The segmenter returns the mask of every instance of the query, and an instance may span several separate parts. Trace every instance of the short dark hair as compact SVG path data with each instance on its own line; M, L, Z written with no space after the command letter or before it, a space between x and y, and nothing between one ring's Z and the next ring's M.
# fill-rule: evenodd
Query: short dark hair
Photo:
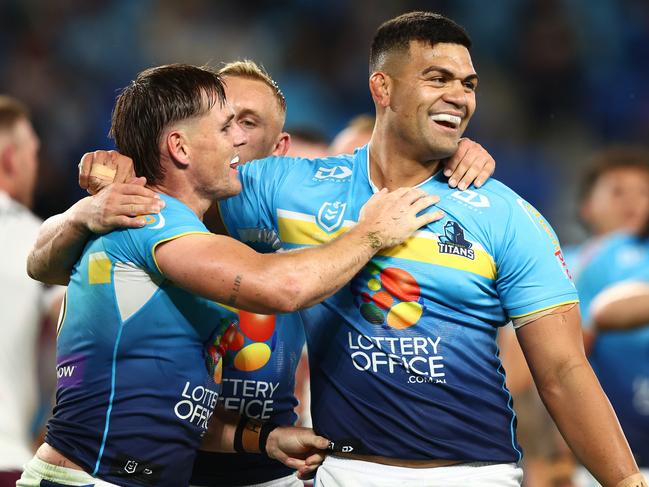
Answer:
M600 178L610 171L618 169L629 168L633 168L646 171L649 176L649 150L643 147L627 146L611 146L599 151L591 157L590 163L582 179L579 190L579 201L582 202L588 198Z
M470 49L472 42L465 29L450 19L436 13L420 11L406 13L385 22L378 28L371 44L369 64L370 74L378 70L384 56L388 52L396 49L401 50L408 50L410 41L417 41L426 42L432 45L439 43L449 43L462 45Z
M136 174L147 178L148 183L157 183L164 174L160 161L160 152L159 145L162 132L170 123L206 114L217 103L224 104L225 94L221 77L216 71L208 67L201 67L183 64L172 64L151 68L140 72L134 81L124 89L118 97L112 115L112 123L110 135L115 141L119 151L133 159Z

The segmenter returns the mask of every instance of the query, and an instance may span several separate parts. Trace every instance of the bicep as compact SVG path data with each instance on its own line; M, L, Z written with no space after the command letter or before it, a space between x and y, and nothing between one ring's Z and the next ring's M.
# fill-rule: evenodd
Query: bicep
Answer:
M581 320L578 306L571 304L557 307L554 313L545 315L536 320L517 329L517 337L538 388L559 378L575 364L586 362L581 329Z
M164 276L183 289L212 300L254 312L270 312L282 307L282 290L276 281L281 276L273 276L268 257L258 253L239 242L228 237L209 234L195 234L180 237L157 245L154 252L157 265Z

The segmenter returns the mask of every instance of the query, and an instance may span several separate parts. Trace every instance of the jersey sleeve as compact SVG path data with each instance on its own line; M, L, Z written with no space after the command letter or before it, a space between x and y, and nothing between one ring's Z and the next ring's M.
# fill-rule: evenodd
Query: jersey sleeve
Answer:
M270 252L278 250L281 246L278 234L275 204L277 194L284 182L288 167L293 159L284 157L270 157L265 159L253 161L239 167L239 173L242 186L242 191L237 195L219 202L219 209L226 228L230 236L247 244L259 252Z
M520 198L516 198L510 205L510 214L496 260L497 270L497 279L496 284L502 305L510 318L516 318L561 305L578 302L578 296L560 247L557 236L547 221L532 205Z
M109 241L105 246L120 260L124 262L132 262L141 268L147 269L151 273L162 277L162 273L158 267L155 257L155 249L161 243L190 234L209 234L209 231L195 213L182 203L165 195L161 195L166 205L158 215L146 215L147 223L143 228L129 229L113 232L107 236Z

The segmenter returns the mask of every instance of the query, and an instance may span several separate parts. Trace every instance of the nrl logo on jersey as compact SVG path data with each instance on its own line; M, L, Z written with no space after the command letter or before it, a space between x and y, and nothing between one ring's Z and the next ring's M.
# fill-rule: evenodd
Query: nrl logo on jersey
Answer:
M342 182L348 178L352 173L351 168L344 166L335 166L331 168L321 167L317 169L316 173L313 178L314 180L321 181L325 181Z
M320 208L316 220L318 226L329 233L338 230L342 225L345 211L347 204L337 201L333 202L324 202Z
M438 245L440 253L455 255L467 258L471 260L475 259L475 253L472 247L473 244L465 239L464 232L457 222L449 221L444 225L444 235L439 237Z
M466 190L462 191L456 191L449 196L464 203L472 207L477 208L486 208L490 207L490 201L486 196L471 190Z

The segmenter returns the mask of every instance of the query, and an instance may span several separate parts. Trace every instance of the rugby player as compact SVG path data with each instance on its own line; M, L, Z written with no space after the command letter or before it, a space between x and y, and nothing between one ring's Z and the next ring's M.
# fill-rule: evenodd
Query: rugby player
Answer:
M378 112L371 143L353 155L306 161L275 157L241 167L243 193L220 204L226 225L233 236L245 239L245 228L273 229L286 248L320 245L356 221L362 203L380 188L418 185L429 192L441 195L446 217L400 247L378 254L350 285L320 305L303 311L311 368L314 429L334 441L335 454L326 459L315 480L323 485L469 485L519 485L522 473L517 465L522 455L514 437L515 418L494 344L497 328L512 319L541 396L571 448L603 485L640 485L639 473L617 420L583 353L576 292L567 272L558 242L549 225L533 207L497 181L488 181L482 188L460 193L449 189L438 162L452 153L474 110L477 78L469 53L470 41L464 30L448 19L429 13L415 12L390 20L379 28L370 53L370 89ZM292 190L300 181L305 190L297 193Z
M113 231L90 237L73 271L57 333L57 400L44 443L27 465L18 486L42 485L43 480L62 484L187 486L194 457L217 403L222 354L228 346L215 300L255 312L290 312L321 301L351 279L377 251L400 243L416 229L442 216L440 210L421 213L438 200L419 189L384 190L367 205L356 228L322 248L265 256L230 238L209 233L199 218L215 200L235 195L241 188L236 169L237 149L248 137L236 122L218 74L208 69L185 65L167 65L143 71L118 97L113 113L111 132L119 148L134 159L137 173L147 178L148 188L158 193L163 208L157 216L148 215L140 228ZM208 448L266 453L296 468L310 469L307 463L318 459L313 453L328 443L306 428L281 428L244 419L238 422L217 423L202 445ZM76 232L88 231L80 225Z

